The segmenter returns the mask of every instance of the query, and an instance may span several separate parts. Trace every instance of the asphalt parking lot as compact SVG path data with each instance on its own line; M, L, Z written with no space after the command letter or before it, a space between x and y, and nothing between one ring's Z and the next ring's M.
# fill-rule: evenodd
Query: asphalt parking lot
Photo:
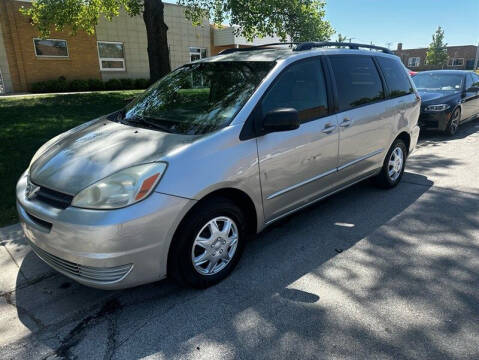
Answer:
M316 359L479 359L479 119L460 128L456 136L450 139L438 134L423 134L419 146L409 161L403 181L397 188L385 192L363 182L269 228L249 244L237 269L227 280L205 291L183 289L168 280L128 290L112 292L91 289L77 284L56 273L39 261L26 245L18 225L0 229L0 359L76 358L83 359L171 359L180 358L203 359Z

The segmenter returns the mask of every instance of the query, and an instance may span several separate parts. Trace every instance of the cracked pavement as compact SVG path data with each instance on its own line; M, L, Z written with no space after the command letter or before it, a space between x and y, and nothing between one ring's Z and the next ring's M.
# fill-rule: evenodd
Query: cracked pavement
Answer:
M416 151L409 160L403 182L394 190L382 191L363 182L270 227L248 244L241 262L233 274L221 284L203 291L180 288L169 280L121 291L103 291L84 287L53 271L33 254L27 245L18 224L0 230L0 359L134 359L138 358L161 359L278 359L353 359L479 359L479 119L460 128L452 140L439 134L424 134Z

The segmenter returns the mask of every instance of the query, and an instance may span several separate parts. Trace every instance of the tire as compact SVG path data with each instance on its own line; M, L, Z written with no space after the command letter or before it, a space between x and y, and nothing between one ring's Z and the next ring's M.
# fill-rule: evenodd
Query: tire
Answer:
M396 139L391 146L385 158L383 165L379 174L373 178L373 183L377 186L381 188L388 189L395 187L400 182L404 172L406 162L407 154L407 150L404 141L400 139Z
M450 119L446 129L445 132L448 136L454 136L456 133L460 123L461 116L461 112L460 108L456 108L453 112Z
M228 276L236 266L242 254L246 241L246 228L245 217L241 209L229 199L221 197L216 197L208 200L193 210L182 222L174 237L168 259L168 275L172 277L182 285L197 288L206 288L219 282ZM225 226L231 221L231 230L226 234ZM214 268L209 264L218 261ZM194 258L201 260L194 265ZM215 230L213 222L217 225ZM207 258L208 262L202 263ZM233 240L236 235L236 241Z

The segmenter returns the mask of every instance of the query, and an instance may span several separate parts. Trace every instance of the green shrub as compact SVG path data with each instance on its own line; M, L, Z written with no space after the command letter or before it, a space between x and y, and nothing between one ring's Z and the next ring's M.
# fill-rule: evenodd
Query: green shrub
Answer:
M45 92L51 92L49 93L60 92L64 92L68 90L68 85L66 80L65 77L59 77L58 79L54 80L47 80L45 83Z
M88 91L89 89L89 85L87 80L83 80L77 79L70 82L69 86L69 90L72 91Z
M140 78L135 80L134 88L137 89L146 89L149 85L149 81L148 79Z
M121 80L120 78L121 88L123 90L130 90L134 88L134 81L132 79L126 78L122 78Z
M31 87L31 91L34 93L43 93L47 92L46 82L44 81L40 81L42 82L37 82L32 84Z
M89 79L88 82L88 86L89 90L93 91L104 90L105 86L105 84L99 79Z
M108 90L120 90L121 88L121 84L120 80L116 79L109 79L105 84L105 89Z

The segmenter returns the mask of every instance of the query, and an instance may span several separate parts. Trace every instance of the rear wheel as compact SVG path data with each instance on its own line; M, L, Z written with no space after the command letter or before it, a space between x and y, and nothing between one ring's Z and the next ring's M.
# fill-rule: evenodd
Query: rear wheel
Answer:
M377 176L373 178L373 182L378 186L382 188L391 188L396 186L400 181L403 175L406 161L407 154L407 150L404 141L400 139L396 139L390 148L387 154L382 167L381 172Z
M183 222L176 235L171 249L168 261L168 273L184 285L199 288L205 288L219 282L229 275L239 261L244 248L246 229L245 218L240 208L233 202L225 198L214 198L197 207Z
M445 131L447 135L451 136L455 135L459 126L461 116L461 112L459 108L455 109L451 116L451 118L449 121L447 128Z

